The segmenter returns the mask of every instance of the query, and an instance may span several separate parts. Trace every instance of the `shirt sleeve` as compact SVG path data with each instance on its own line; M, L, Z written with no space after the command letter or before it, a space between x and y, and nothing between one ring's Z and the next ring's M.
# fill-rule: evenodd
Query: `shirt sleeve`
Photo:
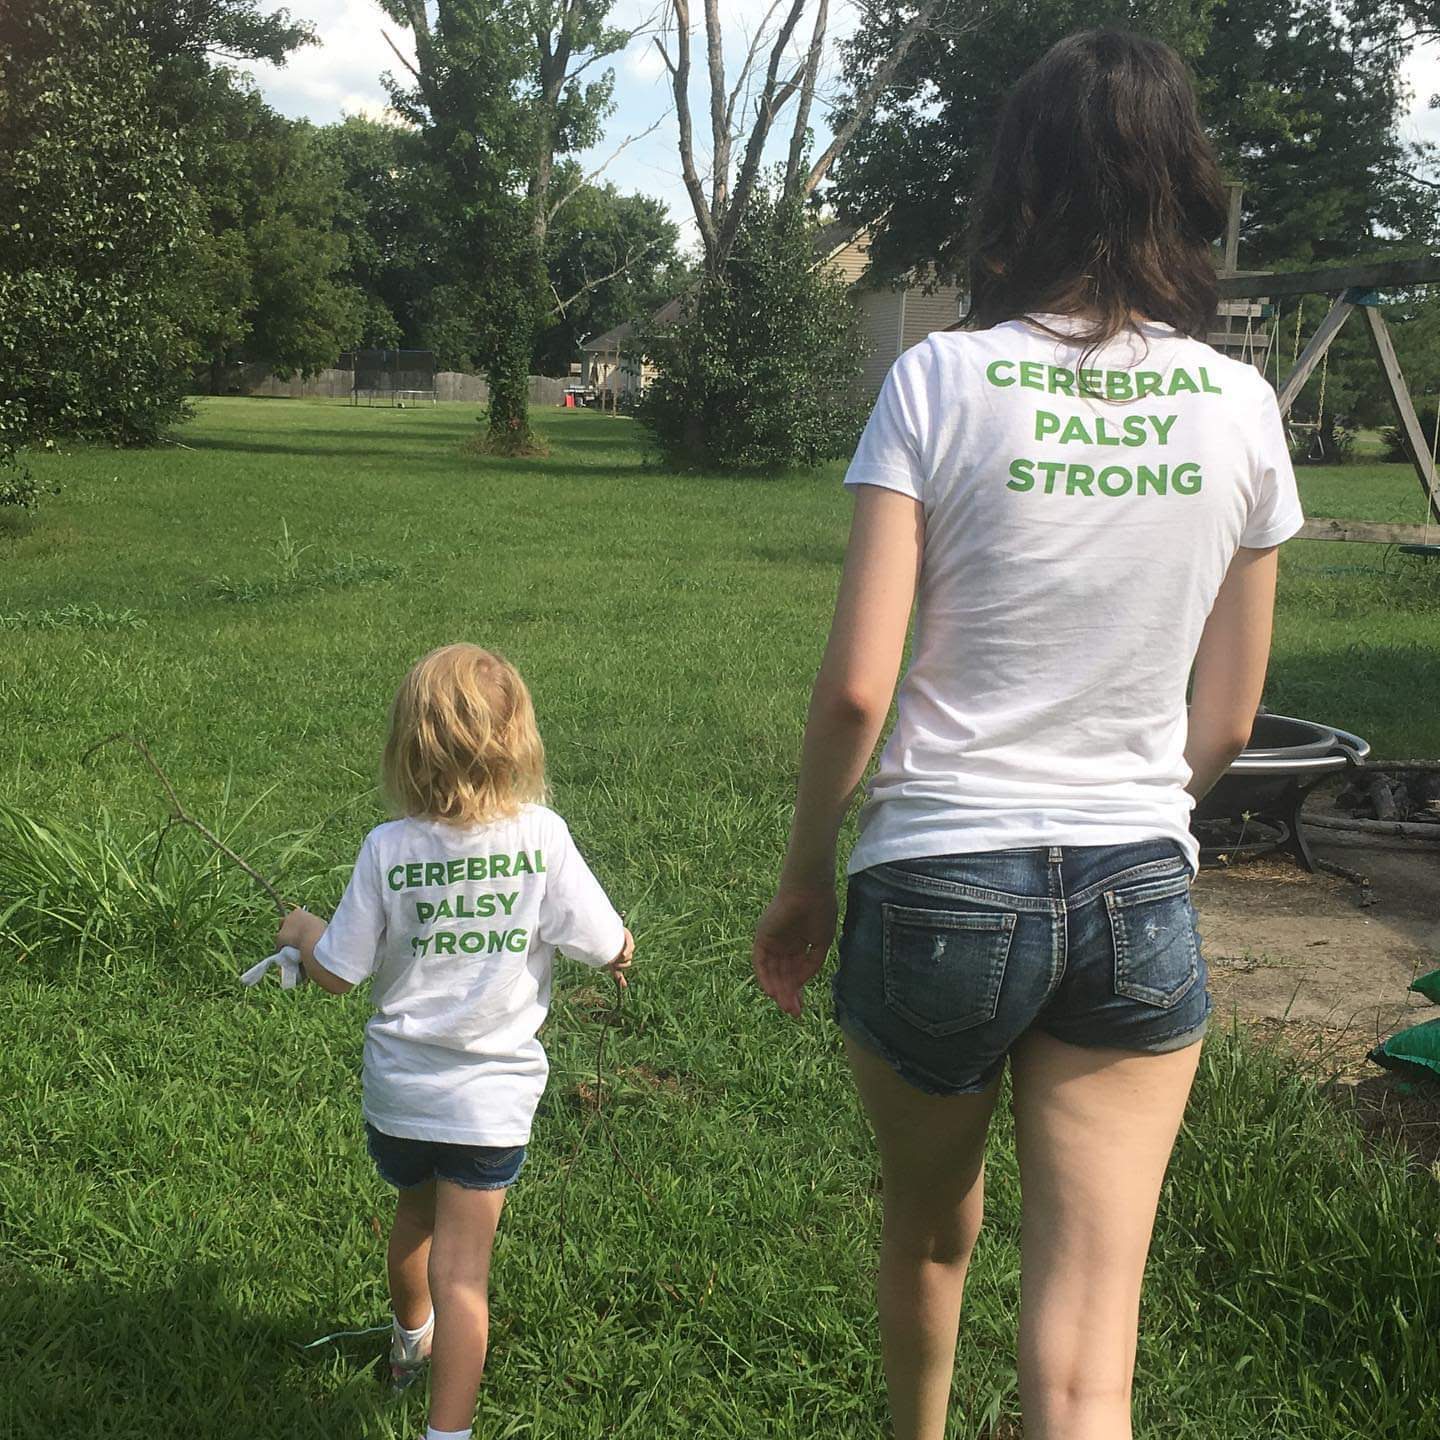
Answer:
M579 851L565 823L558 819L547 857L547 882L541 905L539 929L541 941L556 947L571 958L592 966L604 966L618 957L624 942L624 924Z
M378 854L373 832L363 843L346 889L314 952L316 962L327 971L356 985L370 977L376 968L385 933L385 918L380 879Z
M1265 549L1278 545L1296 534L1304 522L1289 448L1275 393L1264 383L1259 425L1257 465L1252 503L1240 541L1242 548Z
M927 478L923 455L922 417L925 413L923 347L919 346L898 358L891 367L843 481L846 486L872 485L897 491L917 500L923 500Z

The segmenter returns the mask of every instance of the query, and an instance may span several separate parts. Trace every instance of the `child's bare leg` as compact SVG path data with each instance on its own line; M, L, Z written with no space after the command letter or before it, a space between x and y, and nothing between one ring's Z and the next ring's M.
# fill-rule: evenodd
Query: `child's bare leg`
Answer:
M435 1221L436 1186L433 1180L419 1186L402 1190L398 1194L387 1254L388 1278L393 1312L400 1325L409 1330L419 1329L427 1323L432 1312L428 1275L431 1239Z
M507 1191L468 1189L443 1180L436 1183L434 1236L429 1255L428 1280L437 1320L431 1354L431 1428L444 1431L467 1431L473 1422L476 1397L484 1370L488 1340L488 1280L494 1236Z

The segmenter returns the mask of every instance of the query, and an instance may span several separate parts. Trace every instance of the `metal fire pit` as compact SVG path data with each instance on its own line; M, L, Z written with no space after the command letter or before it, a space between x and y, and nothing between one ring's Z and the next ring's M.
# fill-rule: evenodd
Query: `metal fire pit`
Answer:
M1263 713L1257 716L1248 744L1223 777L1196 807L1191 820L1204 858L1213 859L1225 852L1254 853L1257 848L1288 851L1310 873L1317 869L1301 827L1301 809L1310 791L1324 779L1364 760L1371 753L1368 742L1349 732L1300 719ZM1261 838L1260 846L1206 843L1205 825L1227 821L1255 831Z

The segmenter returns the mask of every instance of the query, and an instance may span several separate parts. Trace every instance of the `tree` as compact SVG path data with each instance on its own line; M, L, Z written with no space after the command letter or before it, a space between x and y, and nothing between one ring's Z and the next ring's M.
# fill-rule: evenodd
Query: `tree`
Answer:
M454 249L462 279L449 293L479 311L465 328L479 342L490 385L488 444L497 451L523 453L534 445L528 418L528 372L537 332L549 308L544 243L557 204L550 193L556 157L591 145L609 108L613 74L585 82L584 74L628 43L629 33L607 25L612 0L514 0L500 5L474 0L436 0L433 21L425 0L382 0L388 14L411 31L417 60L407 65L414 87L391 87L396 105L426 131L433 153L455 179L465 237Z
M872 269L877 278L890 279L916 269L951 278L964 272L969 202L981 185L995 118L1007 89L1052 43L1079 29L1110 24L1151 34L1173 45L1195 68L1202 107L1228 173L1246 185L1242 250L1246 265L1314 262L1394 247L1401 236L1429 243L1430 209L1423 184L1406 175L1415 157L1398 139L1408 6L1401 0L1302 0L1282 7L1263 0L1055 0L1040 7L1023 0L997 0L963 40L956 29L978 13L966 0L950 0L934 26L910 49L884 102L875 108L838 168L829 198L849 216L872 227ZM861 30L846 49L848 88L859 96L877 58L900 31L913 6L898 3L884 22Z
M310 374L333 363L339 351L358 342L363 330L363 296L347 279L348 243L336 225L343 194L340 168L312 126L283 118L226 72L213 72L204 83L210 98L187 132L187 170L203 200L206 226L188 272L186 325L211 367L212 387L219 394L228 365L243 359L264 364L277 374Z
M212 388L219 392L227 366L240 358L263 363L279 374L310 373L327 364L360 334L359 296L340 278L346 250L332 223L340 192L338 175L307 124L280 117L228 64L262 59L281 65L295 49L316 42L313 28L282 11L263 15L253 0L108 0L111 32L144 46L155 75L153 94L158 120L180 138L186 176L201 196L206 225L196 239L185 268L185 327L211 368Z
M334 218L335 229L346 241L347 279L359 295L359 342L367 347L384 348L418 345L416 316L422 297L434 282L428 258L440 245L435 209L424 192L422 144L417 132L403 126L353 116L321 130L316 139L339 177L340 190Z
M642 319L683 287L687 275L677 256L678 231L662 202L640 194L621 195L613 185L581 185L553 219L547 235L546 264L552 303L536 337L534 363L537 373L564 375L582 340L624 322Z
M666 8L673 26L673 52L664 39L654 41L672 78L682 174L699 229L707 276L722 274L760 183L765 152L778 119L793 97L796 103L780 192L784 200L808 201L894 81L901 63L941 9L946 0L922 0L904 7L904 18L870 56L870 68L852 94L847 112L840 116L832 139L818 159L809 160L810 122L829 37L829 0L818 0L807 43L797 56L791 52L808 0L785 0L781 16L782 0L775 0L752 36L733 85L727 80L720 0L703 0L710 125L710 170L708 190L697 163L690 98L692 22L690 0L667 0Z
M818 225L797 199L754 191L721 272L705 276L687 297L682 321L668 333L648 338L648 349L661 371L642 399L639 415L668 462L685 469L780 468L814 464L849 452L864 420L853 389L861 365L857 317L844 280L826 270L816 243Z
M4 429L11 443L78 434L127 444L151 441L182 413L190 351L180 326L176 275L196 230L199 211L174 139L156 122L152 73L143 46L115 34L110 7L83 0L28 0L0 11L0 217L0 389L5 401Z
M1209 0L1053 0L1039 6L1024 0L996 0L985 7L965 0L948 0L930 28L907 51L890 88L870 112L837 167L828 199L847 216L870 227L872 275L890 281L917 269L948 279L964 273L969 199L978 192L988 158L992 129L1005 95L1024 70L1058 40L1075 31L1109 24L1154 35L1193 59L1203 41ZM900 0L876 16L876 24L861 28L844 49L846 88L859 99L877 63L907 24L915 6ZM842 101L839 113L849 114L852 103Z

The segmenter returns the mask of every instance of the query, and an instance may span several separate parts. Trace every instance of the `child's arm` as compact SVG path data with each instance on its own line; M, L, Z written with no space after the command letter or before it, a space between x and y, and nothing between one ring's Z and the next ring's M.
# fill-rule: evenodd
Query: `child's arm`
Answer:
M286 915L277 938L279 945L290 945L300 953L303 973L329 994L343 995L374 973L386 928L375 839L373 831L365 840L339 905L329 923L300 908Z
M555 817L557 830L549 841L547 883L540 916L540 937L576 961L607 970L623 988L626 983L623 971L630 965L634 951L634 939L583 858L563 821Z
M630 967L634 953L634 937L627 927L623 927L624 938L620 953L604 967L622 990L628 989L628 983L624 971Z
M286 916L277 935L277 947L291 946L299 952L303 973L327 993L338 995L346 993L354 988L353 984L324 968L315 958L314 949L326 932L328 926L324 920L298 907Z

